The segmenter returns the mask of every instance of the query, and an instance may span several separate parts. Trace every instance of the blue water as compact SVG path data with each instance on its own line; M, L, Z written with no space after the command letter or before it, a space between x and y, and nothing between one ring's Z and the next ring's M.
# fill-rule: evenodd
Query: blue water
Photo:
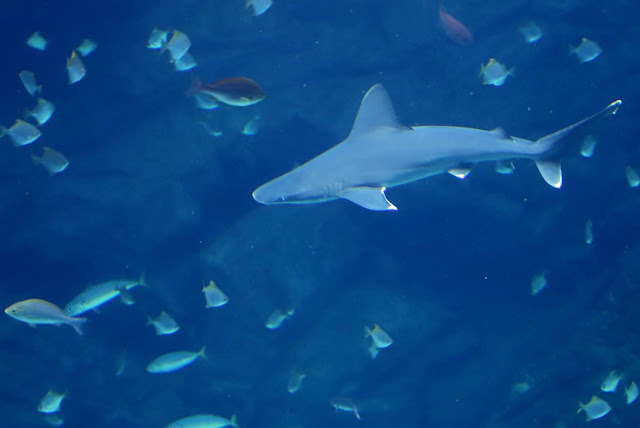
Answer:
M1 191L0 296L4 307L22 299L41 298L62 306L90 284L145 274L150 287L135 289L133 307L114 301L91 313L82 338L67 327L39 326L36 330L5 315L0 324L0 411L4 427L47 427L36 407L49 388L69 392L60 410L66 427L160 427L191 414L237 415L239 427L576 427L585 425L585 415L574 413L595 394L611 403L612 412L592 425L637 427L640 404L625 405L622 389L640 378L637 302L640 296L639 189L628 188L623 169L629 164L640 171L637 124L639 84L637 5L630 1L564 0L513 1L448 0L446 9L473 31L475 43L461 47L448 40L439 26L436 1L329 0L317 2L279 0L264 14L255 18L239 0L160 2L119 0L71 2L10 2L1 12L0 123L7 127L35 104L18 79L19 70L32 70L44 87L42 96L56 104L56 111L37 142L15 149L6 138L0 140ZM387 195L399 212L378 214L344 201L313 205L261 206L250 197L253 189L340 142L348 133L362 96L375 82L385 85L403 124L444 124L491 129L501 125L509 134L533 140L594 113L620 97L624 102L618 114L599 123L593 132L599 143L591 160L575 154L563 161L564 185L560 191L545 184L532 162L518 161L513 176L497 175L491 163L479 164L463 182L446 174L388 190ZM232 76L250 76L264 88L267 98L254 106L199 110L184 93L190 77L175 71L165 55L146 48L148 35L155 26L187 33L204 82ZM198 349L207 344L208 358L173 374L153 375L143 370L152 359L169 351ZM88 73L80 83L68 86L64 60L85 37L97 41L98 49L84 60ZM30 161L45 145L64 153L71 162L67 171L52 177ZM502 87L484 86L476 75L490 57L517 69ZM378 322L395 341L371 361L363 329ZM158 337L144 322L164 309L182 326L177 335ZM566 53L584 37L598 42L604 53L585 65ZM205 309L201 286L213 279L231 300L224 308ZM273 309L291 307L297 312L275 332L263 327ZM527 46L516 28L534 19L545 33L539 42ZM351 397L363 419L332 410L331 398ZM625 375L616 393L600 392L600 383L612 369ZM296 394L287 393L287 379L294 368L309 374ZM50 43L45 53L29 48L24 40L38 30ZM549 285L537 296L530 295L531 276L546 271ZM239 131L254 115L262 118L259 134L249 137ZM593 220L594 244L584 244L584 223ZM218 139L206 134L199 120L224 132ZM531 388L520 394L513 390L519 382ZM127 362L121 376L114 375L121 361Z

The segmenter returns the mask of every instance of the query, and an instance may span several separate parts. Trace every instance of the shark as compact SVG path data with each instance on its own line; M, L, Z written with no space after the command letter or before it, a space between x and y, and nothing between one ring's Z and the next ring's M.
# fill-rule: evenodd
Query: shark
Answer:
M567 137L575 131L604 116L615 114L622 103L620 99L613 102L599 112L535 141L510 136L501 128L490 130L451 126L404 126L398 121L388 93L381 84L376 84L368 90L362 100L350 133L342 142L289 172L266 183L256 189L252 195L257 202L265 205L280 204L304 204L325 202L340 199L347 200L367 209L377 211L394 211L398 209L385 196L386 189L447 172L462 179L468 175L472 166L480 162L525 159L533 160L542 178L551 186L559 189L562 185L561 160L572 147Z

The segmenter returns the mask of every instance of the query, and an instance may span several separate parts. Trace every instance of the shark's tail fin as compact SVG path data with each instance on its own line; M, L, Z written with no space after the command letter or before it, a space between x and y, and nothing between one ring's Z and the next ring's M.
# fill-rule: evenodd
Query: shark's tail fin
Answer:
M560 160L566 151L567 147L562 142L563 139L576 130L602 117L615 114L622 103L621 100L617 100L599 112L591 116L562 129L537 140L536 144L540 146L542 155L535 162L538 169L544 180L550 185L559 189L562 185L562 174Z

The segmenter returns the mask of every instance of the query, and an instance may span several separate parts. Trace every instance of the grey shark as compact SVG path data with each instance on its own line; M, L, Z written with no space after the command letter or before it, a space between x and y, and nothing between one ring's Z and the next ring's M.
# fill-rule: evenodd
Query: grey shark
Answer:
M500 128L491 130L446 126L423 126L405 127L398 122L388 94L381 84L375 84L364 96L351 131L346 140L291 171L262 185L253 192L254 199L261 204L286 204L317 203L340 199L346 199L367 209L380 211L397 209L385 196L385 189L446 172L464 179L475 162L496 161L526 158L534 161L543 179L551 186L559 189L563 183L560 160L570 147L564 140L569 134L600 117L616 113L621 104L620 100L613 102L598 113L535 141L509 136Z

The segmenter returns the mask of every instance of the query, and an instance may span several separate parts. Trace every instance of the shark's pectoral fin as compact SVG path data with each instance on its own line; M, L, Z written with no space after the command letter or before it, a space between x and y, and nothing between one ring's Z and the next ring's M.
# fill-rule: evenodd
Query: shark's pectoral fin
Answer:
M544 160L536 160L535 163L541 175L546 182L550 185L556 188L560 188L562 185L562 174L560 162L556 160Z
M447 171L448 173L457 178L462 179L466 178L469 173L470 173L471 169L474 165L472 164L463 164L456 167L448 169Z
M388 201L384 193L386 189L385 187L353 187L345 189L336 195L341 198L346 199L369 210L383 211L384 210L398 210L395 206Z

